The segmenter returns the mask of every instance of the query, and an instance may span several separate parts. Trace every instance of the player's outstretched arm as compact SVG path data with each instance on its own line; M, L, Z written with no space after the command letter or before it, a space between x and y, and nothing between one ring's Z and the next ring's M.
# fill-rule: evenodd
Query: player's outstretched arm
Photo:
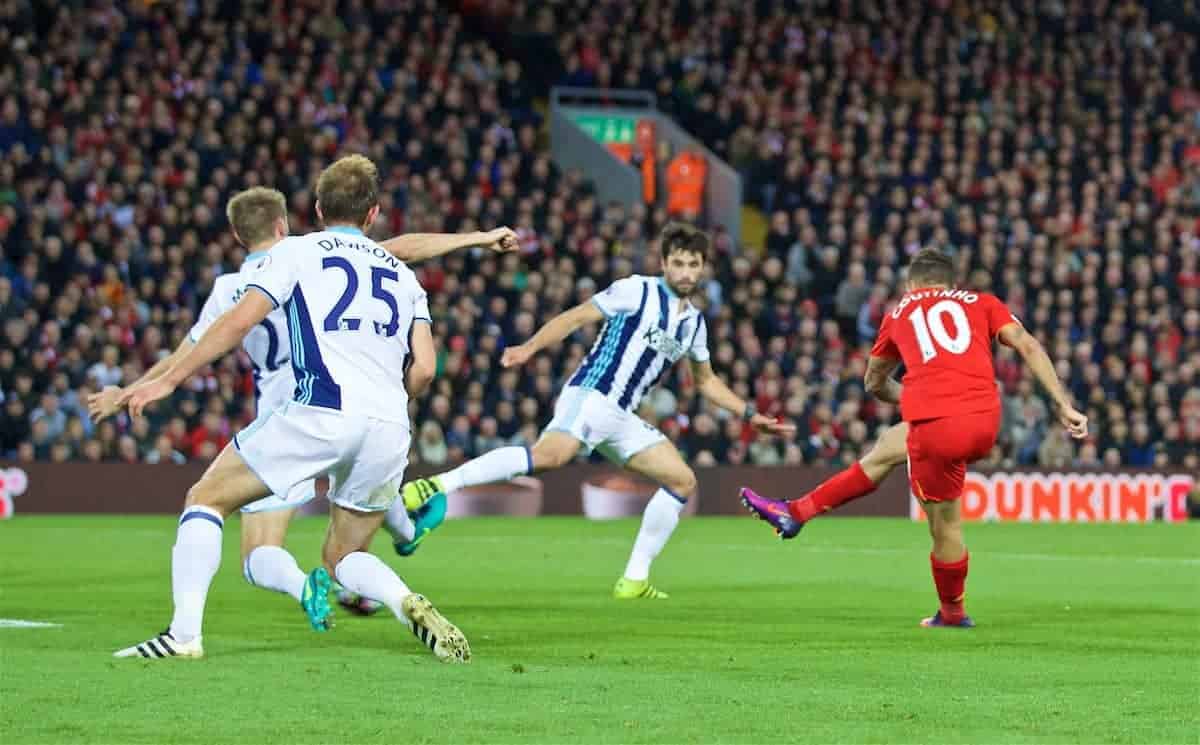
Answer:
M439 257L466 248L477 246L484 246L498 253L504 253L517 250L519 246L516 233L507 226L489 231L454 234L428 233L415 233L400 235L383 241L380 245L402 261L412 263Z
M502 354L501 365L506 368L523 365L539 351L562 341L585 324L598 322L604 319L604 314L594 302L588 301L563 312L549 321L528 340L522 344L506 348Z
M119 399L126 388L132 388L155 379L162 375L187 354L194 345L189 338L185 338L171 354L159 360L139 378L124 388L120 386L107 386L100 391L89 395L87 401L89 414L93 421L97 423L113 415L122 408Z
M868 360L867 370L864 376L864 385L868 393L885 402L899 405L903 388L901 384L891 376L900 364L900 360L895 358L871 355Z
M778 435L791 435L797 430L794 424L782 422L757 412L753 403L744 401L726 385L714 371L710 361L697 362L692 360L691 367L698 392L708 401L741 417L761 432Z
M996 335L1000 342L1014 349L1030 368L1038 382L1051 398L1060 422L1072 436L1078 439L1088 436L1088 418L1074 408L1068 393L1059 380L1052 361L1042 344L1019 324L1014 322L1001 327Z
M195 345L165 373L157 378L125 390L118 403L128 405L133 415L140 415L148 404L166 397L197 370L213 361L240 344L247 334L265 318L272 309L272 302L263 292L247 292L236 306L216 320Z
M411 349L412 359L407 375L405 391L412 397L417 397L423 395L435 377L437 364L435 347L429 322L417 321L414 325L412 331Z

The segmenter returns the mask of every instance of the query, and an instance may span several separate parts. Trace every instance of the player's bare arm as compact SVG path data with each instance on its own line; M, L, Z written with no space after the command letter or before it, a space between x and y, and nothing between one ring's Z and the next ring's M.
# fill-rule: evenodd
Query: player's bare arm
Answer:
M406 389L411 396L418 397L425 393L436 374L436 353L430 325L424 322L415 322L412 329L412 347L410 351L412 355L412 361L407 374Z
M795 433L796 428L794 424L782 422L757 412L751 403L744 401L726 385L714 371L709 361L699 362L692 361L691 367L698 391L705 399L722 408L744 418L758 431L775 435L789 435Z
M483 246L498 253L505 253L517 250L519 246L516 234L511 228L503 227L489 231L454 234L428 233L415 233L400 235L383 241L380 245L402 261L410 263L432 259L470 247Z
M504 349L501 360L502 367L508 368L523 365L541 350L559 343L586 324L601 322L604 318L604 314L594 303L589 301L576 306L560 314L548 322L525 343Z
M124 390L135 387L158 378L186 355L194 345L189 338L185 338L171 354L159 360L141 376L128 386L106 386L103 390L89 395L87 401L89 414L94 422L98 423L119 411L122 407L119 401Z
M247 334L272 311L272 302L262 292L248 292L232 310L220 316L190 351L164 374L135 388L127 389L120 398L119 404L128 406L132 415L140 415L148 404L166 397L179 385L199 369L215 360L240 344Z
M868 360L867 368L864 378L864 385L868 393L885 402L899 405L903 387L892 375L900 364L900 359L871 355Z
M1043 345L1020 324L1015 322L1004 326L996 333L999 341L1017 352L1030 368L1038 382L1051 398L1060 422L1073 438L1080 439L1088 435L1088 418L1074 408L1068 393L1059 380L1053 363Z

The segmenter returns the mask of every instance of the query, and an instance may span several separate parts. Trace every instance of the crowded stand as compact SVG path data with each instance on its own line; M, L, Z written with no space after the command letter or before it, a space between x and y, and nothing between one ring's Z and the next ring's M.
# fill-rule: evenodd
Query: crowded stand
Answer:
M660 107L742 175L747 228L735 236L718 224L702 297L714 369L761 412L796 422L795 439L769 439L702 403L682 368L646 399L640 413L660 426L693 464L850 464L899 413L863 390L864 365L881 319L899 296L907 257L933 246L956 258L965 287L997 293L1045 344L1093 431L1082 444L1067 438L1011 349L998 349L996 369L1005 404L999 444L983 466L1200 468L1200 56L1194 3L832 2L461 3L375 1L274 3L268 9L225 2L37 4L0 3L0 457L52 461L181 462L210 459L255 415L253 371L242 352L229 356L142 417L89 421L87 394L134 380L186 337L216 275L237 269L246 255L229 230L223 205L239 189L266 184L288 195L292 233L315 229L315 177L338 153L363 152L380 165L384 214L371 236L513 227L522 241L517 253L465 252L414 267L429 297L440 368L430 395L414 402L413 462L440 467L509 444L531 444L599 329L586 330L521 371L500 369L499 355L557 314L626 275L658 272L657 233L672 218L663 202L602 203L585 174L556 168L549 149L544 101L551 85L651 89Z

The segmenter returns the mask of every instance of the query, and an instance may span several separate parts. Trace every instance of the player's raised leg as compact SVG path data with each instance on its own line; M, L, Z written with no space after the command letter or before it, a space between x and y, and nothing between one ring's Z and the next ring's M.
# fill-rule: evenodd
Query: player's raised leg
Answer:
M295 508L282 508L275 510L241 514L242 540L241 548L243 576L250 584L263 589L290 595L299 603L306 575L300 568L294 556L283 547L289 524L295 512Z
M385 511L366 512L355 510L336 504L332 507L330 524L323 550L323 563L347 590L382 602L440 659L456 662L467 662L470 658L469 644L460 630L446 619L424 596L414 593L394 571L366 549L384 519Z
M292 596L299 604L315 631L326 631L331 625L332 610L328 601L330 579L327 573L317 572L306 575L300 568L294 556L283 547L290 521L296 509L287 507L273 509L269 506L253 512L244 511L242 517L242 540L243 576L252 585ZM311 483L305 482L300 488L311 489ZM259 503L253 503L245 509L249 510ZM273 501L272 497L262 502Z
M172 586L174 614L168 629L140 644L117 651L115 657L180 658L204 656L201 641L203 613L210 584L220 564L222 533L225 518L240 507L270 494L270 490L246 464L231 443L216 458L199 481L188 492L185 508L182 513L172 554Z
M533 447L510 447L498 448L437 476L415 480L404 485L402 490L403 504L394 506L390 514L402 509L416 516L413 526L415 538L405 545L396 538L399 528L393 534L397 552L408 556L423 539L445 519L447 493L472 486L510 480L519 476L556 469L569 463L578 453L583 444L578 438L569 432L557 429L547 429Z
M391 536L396 552L402 556L411 556L427 536L444 522L448 506L445 492L437 492L414 512L409 512L402 498L398 499L389 510L383 526Z
M653 480L661 485L651 498L644 511L641 525L623 575L614 588L614 596L618 599L665 599L669 596L649 583L649 573L652 563L665 546L679 522L681 513L690 498L694 498L697 486L696 478L692 470L683 460L674 445L664 440L632 456L624 465L630 470Z
M397 553L402 556L409 556L417 549L426 535L444 520L446 504L445 494L437 494L414 513L410 513L405 507L402 499L396 498L385 514L383 526L390 536ZM357 615L372 615L380 610L383 606L381 602L352 591L339 583L334 583L335 595L340 606Z
M315 630L324 631L329 629L332 612L327 599L330 581L327 575L306 575L300 568L294 556L283 547L289 524L298 507L315 498L318 493L327 488L327 478L304 481L294 486L285 497L272 496L254 502L242 508L242 561L243 575L250 584L272 591L288 594L297 601Z
M404 507L411 512L415 511L438 494L446 494L471 486L506 481L518 476L530 474L536 470L533 448L521 446L510 446L496 449L470 460L447 472L428 478L417 479L404 485L402 492Z
M909 424L903 422L886 429L874 446L861 460L827 480L801 498L787 501L771 499L758 494L749 488L742 489L741 496L744 505L758 517L771 525L782 539L794 538L808 521L849 502L870 494L894 469L905 462L907 456L906 445Z

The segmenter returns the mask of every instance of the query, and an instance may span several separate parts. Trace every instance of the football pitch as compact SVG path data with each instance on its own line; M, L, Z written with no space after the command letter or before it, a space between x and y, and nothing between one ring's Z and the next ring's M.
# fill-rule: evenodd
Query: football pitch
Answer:
M335 630L316 635L292 599L251 587L241 578L236 518L226 524L223 562L209 598L203 661L113 660L111 652L161 631L170 619L169 560L175 521L172 517L18 517L0 525L0 715L1 742L273 743L592 742L914 742L1195 743L1200 734L1200 525L968 525L972 557L967 606L979 625L974 631L917 628L918 619L935 610L925 527L901 520L825 518L783 544L751 518L685 519L651 577L673 596L667 601L615 602L609 596L637 529L633 520L597 523L565 518L463 520L449 523L409 559L398 558L381 538L374 547L417 590L426 593L471 639L475 660L465 667L440 664L386 612L362 619L339 612ZM312 518L295 522L289 545L304 566L316 559L326 520ZM38 621L62 626L19 629L12 621Z

